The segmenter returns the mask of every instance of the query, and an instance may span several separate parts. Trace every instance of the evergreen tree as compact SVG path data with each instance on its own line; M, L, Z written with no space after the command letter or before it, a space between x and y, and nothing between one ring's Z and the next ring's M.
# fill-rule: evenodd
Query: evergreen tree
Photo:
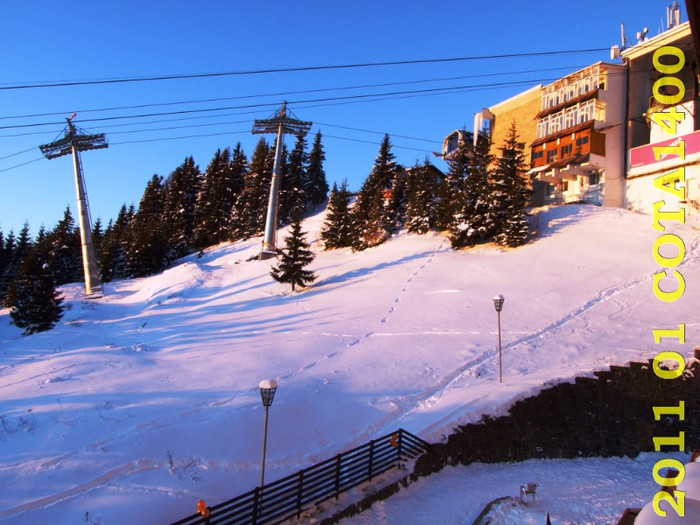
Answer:
M4 274L0 278L0 295L4 300L9 290L10 285L15 278L17 273L24 258L32 247L33 243L30 235L29 224L25 222L17 237L11 230L5 241L5 256L7 260L6 266Z
M84 279L82 267L82 260L81 243L79 230L75 226L75 222L68 206L64 212L64 218L59 221L52 231L48 234L47 241L50 247L50 265L55 276L58 285L62 285L67 283L80 282Z
M170 248L169 259L174 260L193 252L194 242L195 209L201 182L201 174L199 168L194 164L194 159L190 156L185 159L182 165L175 169L164 183L164 202L162 221L167 226L168 236L167 241Z
M197 200L195 211L195 244L200 250L208 246L224 242L229 236L231 216L238 194L242 187L242 173L237 173L234 162L240 162L240 158L232 160L230 148L222 150L218 149L205 172L201 188ZM236 155L242 155L239 142Z
M431 165L427 159L422 166L417 163L408 173L406 183L406 227L409 232L421 234L427 233L430 229L434 219L436 198L436 186L437 182L430 170Z
M321 233L321 238L326 250L346 247L350 247L352 243L352 216L350 210L350 202L351 196L347 184L347 180L344 180L340 188L334 183L329 199L324 224Z
M64 308L63 302L57 287L55 275L49 263L51 246L42 227L37 238L36 244L27 252L10 287L6 300L6 304L10 309L10 315L14 324L23 330L23 334L27 335L51 329L61 319Z
M524 244L527 240L528 234L528 225L525 212L529 191L525 177L526 169L526 162L524 152L524 143L518 141L514 122L501 150L501 155L497 158L493 178L491 201L495 218L496 233L494 238L498 245L514 247Z
M290 233L285 239L286 247L282 252L278 266L271 268L271 276L278 282L291 284L292 292L297 286L304 287L316 280L316 275L312 272L304 268L313 261L315 257L312 251L309 250L310 246L305 239L305 235L301 228L301 213L297 213L292 223Z
M5 284L7 270L8 271L12 255L12 248L14 241L14 237L11 231L7 238L0 229L0 304L2 304L11 280L11 279ZM10 238L12 238L12 244L9 244Z
M284 175L281 179L278 214L278 225L283 225L288 224L292 221L298 210L304 211L305 205L307 198L304 187L304 182L307 177L306 165L308 157L306 151L306 143L305 134L301 133L297 138L294 149L290 153L285 168Z
M454 228L464 205L463 197L464 183L471 160L472 140L472 134L465 131L457 149L447 161L450 166L446 177L442 182L438 190L438 202L436 220L437 227L443 230Z
M9 261L9 258L6 252L5 245L5 236L0 228L0 285L2 282L2 280ZM2 289L0 289L0 300L4 299L3 298Z
M160 222L164 207L163 200L164 190L161 176L154 175L147 185L139 205L139 209L133 219L129 234L129 242L126 252L127 275L131 277L140 277L160 272L168 265L168 236L169 224Z
M489 153L490 141L488 134L484 132L478 136L476 148L474 148L470 163L467 169L468 173L463 185L463 191L460 201L460 208L457 212L456 219L451 227L451 239L453 247L472 246L478 242L482 242L492 237L495 228L490 199L490 168L493 158Z
M271 150L264 138L260 138L252 157L248 172L244 178L244 186L240 196L236 202L233 213L231 235L232 240L245 239L263 232L269 195L269 191L274 157L270 154Z
M325 201L328 195L329 187L323 165L325 158L325 154L322 144L322 136L319 130L315 136L314 142L308 160L308 167L306 171L306 179L304 183L304 191L307 201L312 209L321 204Z
M2 262L0 266L0 299L4 300L17 268L13 268L13 262L15 246L15 237L14 233L11 229L7 236L3 238L3 243L0 247L1 258Z
M390 231L393 227L391 214L386 213L390 205L398 168L391 147L389 136L385 135L381 145L372 170L359 192L352 212L353 218L353 238L352 247L356 250L362 250L382 243L388 238Z
M92 232L92 239L95 252L95 256L98 261L101 253L102 243L104 236L104 232L102 222L100 217L98 217L93 225Z
M237 230L238 226L236 222L236 208L240 203L245 185L245 178L249 169L248 159L243 151L239 142L234 149L231 162L231 176L232 186L235 197L232 202L231 210L228 220L228 238L233 237L233 233Z
M126 277L126 253L129 242L129 235L131 226L135 213L133 205L128 208L123 204L115 221L110 220L107 228L103 236L98 262L101 276L103 282L109 282L115 279Z
M406 196L407 174L406 170L402 167L397 169L392 187L387 198L385 195L383 224L386 230L390 233L394 233L401 229L405 224L406 220Z

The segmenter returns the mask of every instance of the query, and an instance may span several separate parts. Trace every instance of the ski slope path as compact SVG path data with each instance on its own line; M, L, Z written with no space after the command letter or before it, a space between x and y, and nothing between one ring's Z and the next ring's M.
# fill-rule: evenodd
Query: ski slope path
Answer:
M356 254L348 250L323 251L318 238L324 214L309 218L303 225L317 257L310 267L319 277L313 286L295 293L269 277L271 262L254 260L261 239L214 247L152 277L108 283L104 300L81 300L79 284L63 287L68 310L55 330L25 338L10 322L7 310L0 311L0 524L18 521L59 524L168 523L193 512L198 498L214 504L255 487L259 481L263 411L257 386L261 379L276 378L280 385L270 412L266 479L274 480L401 426L427 440L439 440L456 425L505 412L512 403L552 383L612 365L649 357L655 349L650 328L686 323L688 356L697 343L700 323L687 312L698 312L700 294L689 292L672 305L654 298L650 278L658 269L650 253L657 234L647 216L589 205L539 209L539 237L528 246L507 250L488 245L454 252L445 237L436 233L421 236L400 233L384 244ZM683 237L688 252L681 268L689 288L700 281L700 230L696 219L669 229ZM503 384L498 383L497 317L491 298L498 293L506 296L502 319Z

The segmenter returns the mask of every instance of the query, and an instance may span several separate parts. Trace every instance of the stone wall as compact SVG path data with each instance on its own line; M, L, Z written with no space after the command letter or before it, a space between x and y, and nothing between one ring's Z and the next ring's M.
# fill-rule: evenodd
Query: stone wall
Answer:
M681 430L685 432L686 450L700 447L700 352L696 350L696 359L692 360L681 378L670 380L659 379L653 372L652 362L632 363L625 367L612 366L609 371L596 372L594 377L577 377L574 383L564 383L545 389L536 396L517 402L506 416L495 418L485 417L481 422L460 427L443 443L433 445L431 452L418 459L415 470L418 476L432 474L448 464L459 464L519 461L535 458L568 458L592 456L635 456L640 452L653 450L653 436L677 436ZM678 406L680 400L684 400L686 417L685 422L669 416L655 422L653 406Z
M421 477L437 472L447 465L520 461L536 458L556 458L634 456L641 452L653 450L653 436L676 436L684 430L687 452L700 447L700 350L695 350L695 359L690 362L681 378L670 380L660 379L654 374L651 361L620 366L611 366L609 370L595 373L593 377L577 377L574 383L562 383L543 390L537 395L515 403L507 416L493 418L486 416L481 422L460 427L443 443L433 444L429 452L418 458L413 472L321 521L321 525L330 525L370 508L373 503L387 498ZM677 417L665 417L655 422L653 406L677 406L682 399L685 403L685 421L679 421Z

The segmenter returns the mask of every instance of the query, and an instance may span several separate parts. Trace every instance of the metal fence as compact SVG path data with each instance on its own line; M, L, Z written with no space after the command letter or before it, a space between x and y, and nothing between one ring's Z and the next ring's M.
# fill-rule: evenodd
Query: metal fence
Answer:
M284 478L231 499L210 508L210 515L207 519L198 513L176 522L172 525L220 524L233 525L256 525L279 523L295 515L300 515L303 510L331 498L372 479L410 459L420 456L430 447L428 443L400 428L395 432L374 440Z

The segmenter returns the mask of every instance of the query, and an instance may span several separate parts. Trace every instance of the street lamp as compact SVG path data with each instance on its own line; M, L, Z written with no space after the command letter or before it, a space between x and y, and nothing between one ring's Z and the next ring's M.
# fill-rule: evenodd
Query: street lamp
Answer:
M272 403L278 385L275 379L262 380L259 385L262 401L265 408L264 436L263 443L261 478L260 488L264 487L265 460L266 454L267 431L268 425L268 410Z
M504 301L504 297L502 295L498 295L493 298L494 305L498 315L498 340L499 362L499 382L502 383L502 362L501 339L501 319L500 314L502 310Z

